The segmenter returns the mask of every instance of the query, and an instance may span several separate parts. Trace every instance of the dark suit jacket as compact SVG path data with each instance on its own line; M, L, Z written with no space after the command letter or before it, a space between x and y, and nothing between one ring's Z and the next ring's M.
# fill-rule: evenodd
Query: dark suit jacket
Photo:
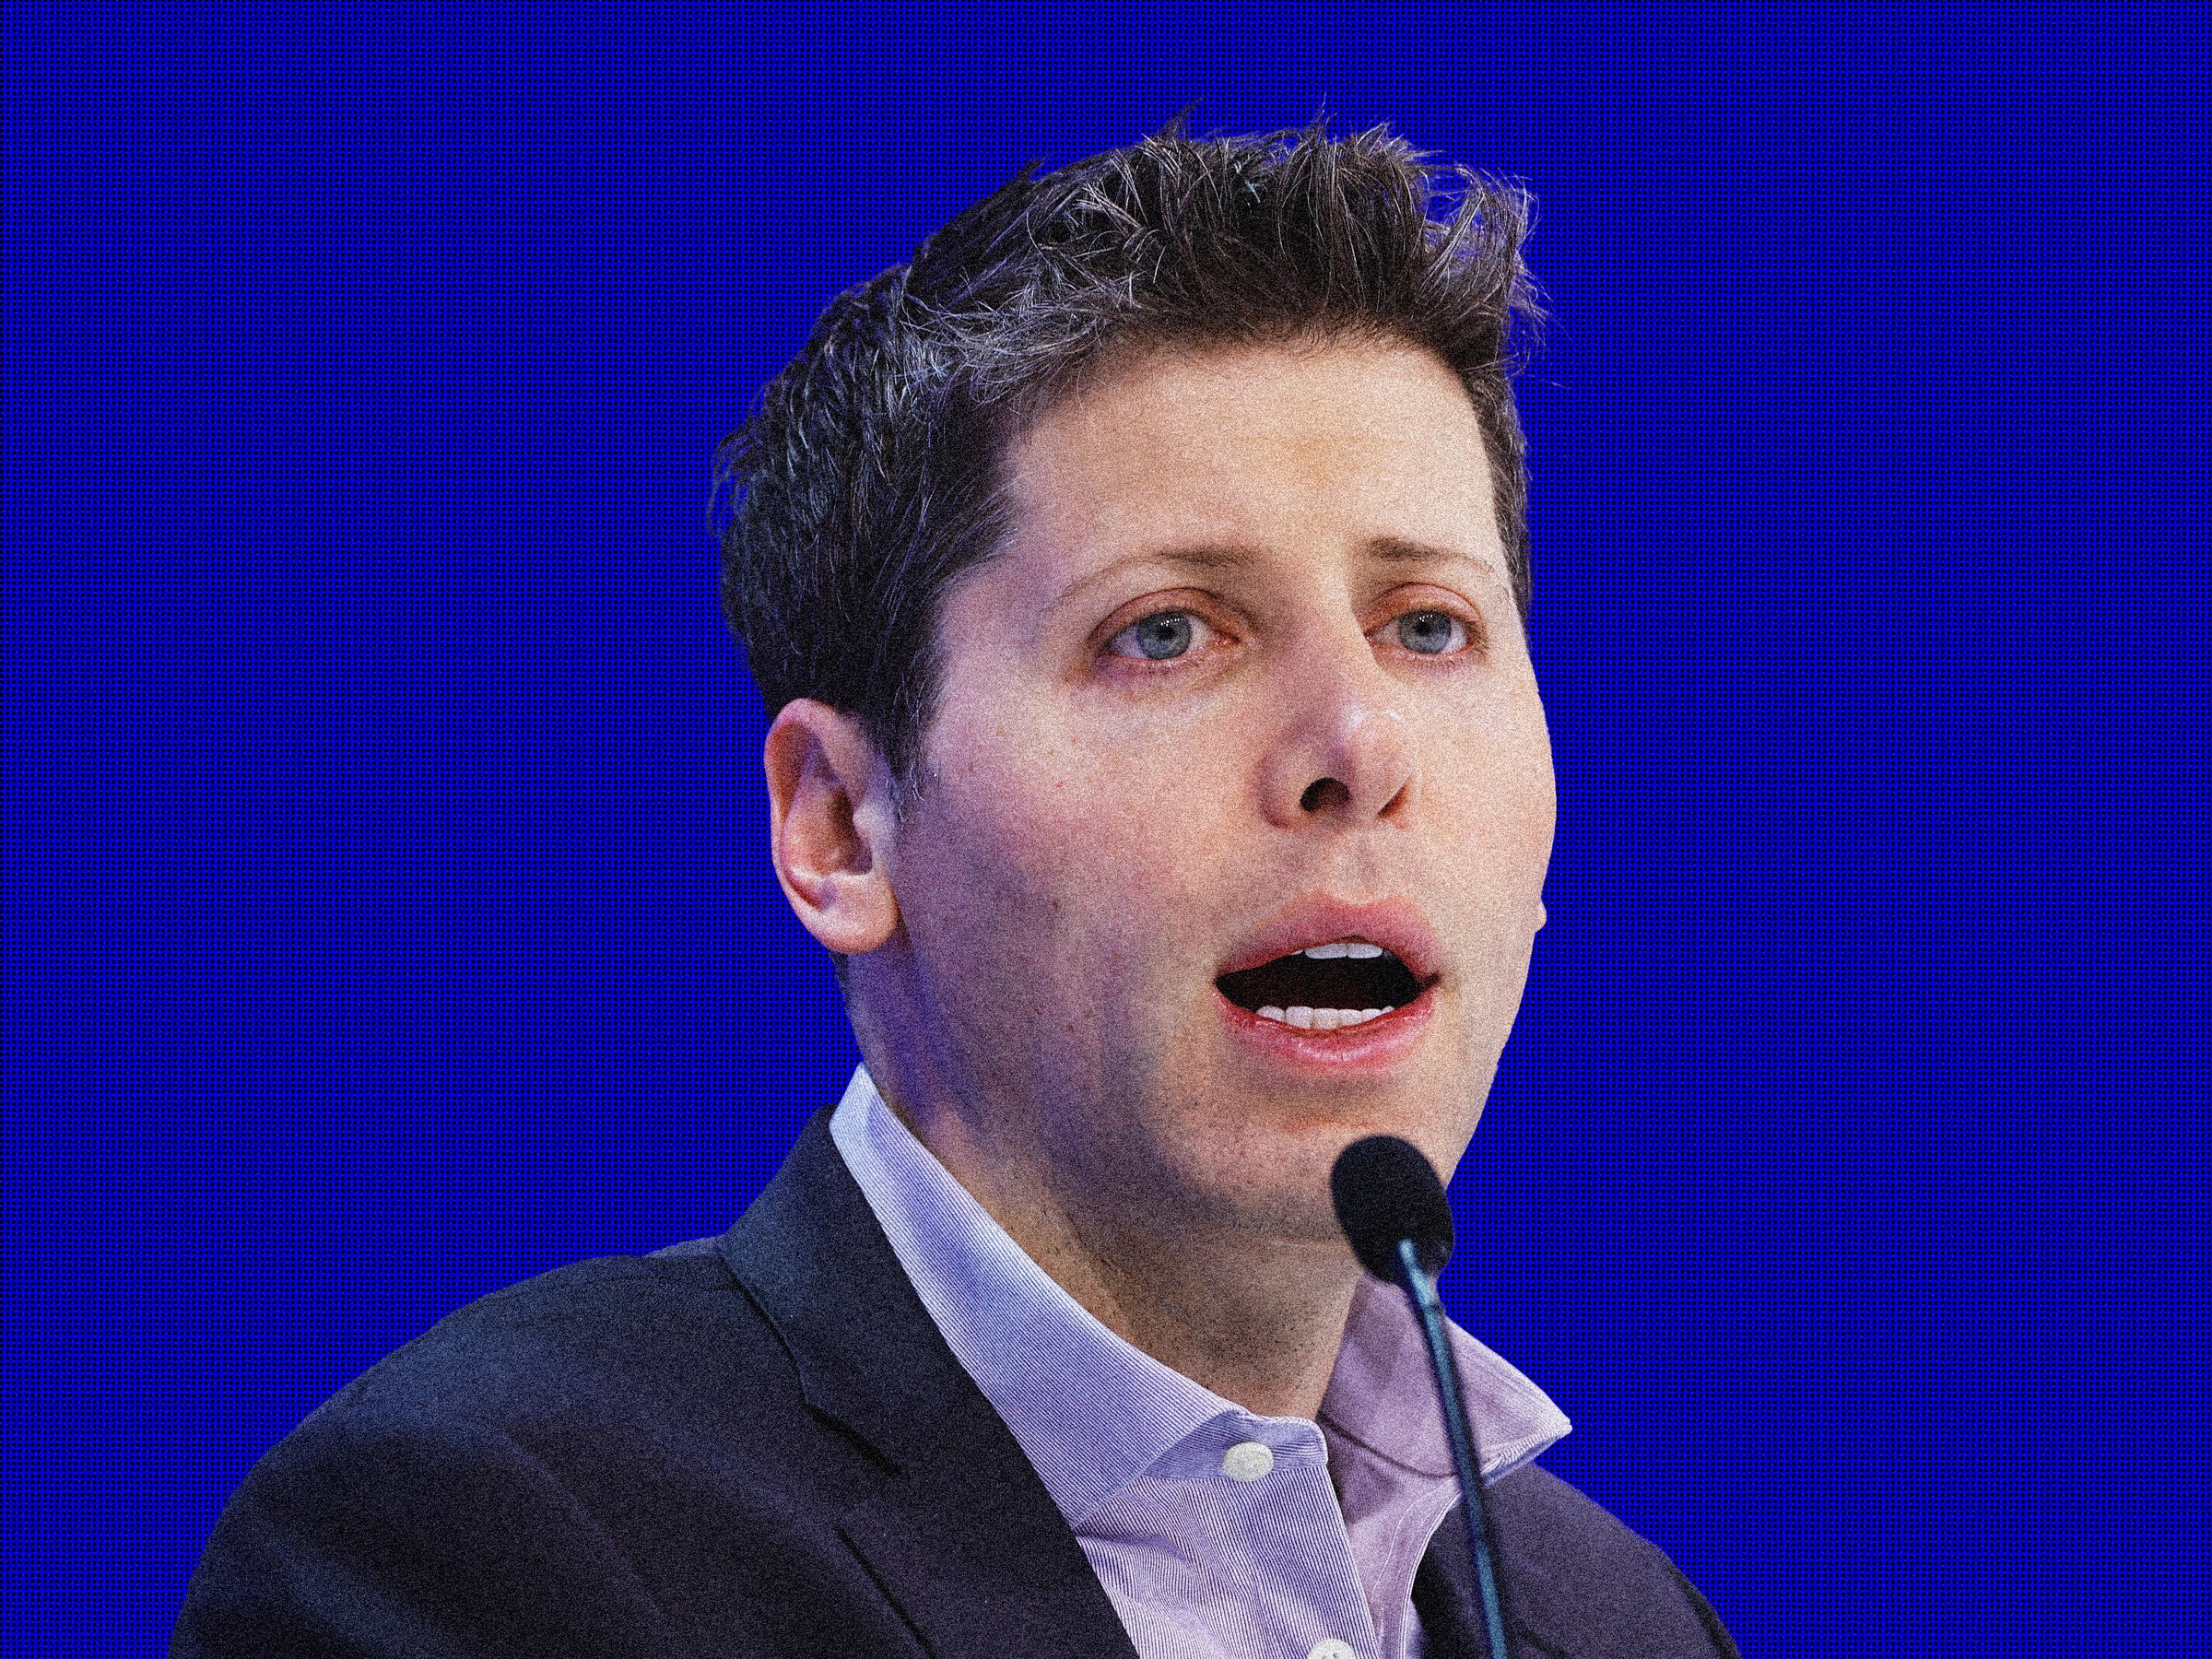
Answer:
M550 1273L463 1308L331 1398L254 1466L224 1512L189 1588L172 1655L869 1655L1135 1657L1125 1632L1077 1540L1003 1421L951 1356L829 1136L827 1109L812 1119L779 1175L727 1234L652 1256L596 1259ZM1652 1659L1735 1652L1705 1602L1659 1551L1533 1464L1488 1488L1515 1653ZM1482 1618L1455 1518L1441 1529L1415 1585L1431 1655L1483 1654Z

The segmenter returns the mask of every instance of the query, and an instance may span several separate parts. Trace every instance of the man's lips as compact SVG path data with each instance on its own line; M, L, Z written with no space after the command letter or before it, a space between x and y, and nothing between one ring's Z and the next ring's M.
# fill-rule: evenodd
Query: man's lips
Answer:
M1234 1040L1273 1065L1318 1069L1318 1075L1339 1076L1390 1067L1405 1060L1416 1050L1437 1009L1431 988L1426 986L1412 1001L1371 1020L1333 1030L1302 1029L1248 1011L1217 992L1216 1004Z
M1233 947L1216 979L1217 1003L1236 1040L1277 1064L1322 1066L1332 1073L1392 1065L1412 1053L1437 1008L1432 990L1440 978L1437 936L1417 906L1396 898L1358 903L1309 894L1286 906ZM1342 974L1326 971L1350 963L1299 964L1297 971L1269 971L1269 965L1312 946L1348 940L1364 941L1396 959L1380 974ZM1322 1009L1332 983L1342 993L1356 985L1388 986L1394 981L1396 989ZM1312 987L1309 1013L1307 996L1265 997L1274 1018L1258 1012L1257 995L1301 984ZM1351 1024L1335 1023L1340 1011L1363 1016ZM1240 975L1234 1000L1223 982ZM1292 1011L1303 1013L1307 1024L1291 1023ZM1363 1018L1370 1006L1378 1008L1374 1018Z
M1437 979L1440 952L1435 933L1418 909L1408 900L1394 898L1358 904L1321 896L1308 896L1291 903L1236 944L1217 971L1216 979L1261 966L1313 945L1348 939L1375 944L1397 958L1425 990Z

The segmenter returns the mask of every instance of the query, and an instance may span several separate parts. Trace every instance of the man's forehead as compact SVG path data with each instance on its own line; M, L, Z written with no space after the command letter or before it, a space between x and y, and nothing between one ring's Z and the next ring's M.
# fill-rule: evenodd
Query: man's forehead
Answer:
M1464 384L1439 357L1400 342L1334 342L1312 347L1247 346L1136 354L1032 414L1005 441L1005 534L990 561L1001 600L1041 621L1084 596L1148 582L1298 583L1308 569L1314 582L1333 584L1366 571L1389 582L1430 579L1444 586L1513 594L1484 435Z

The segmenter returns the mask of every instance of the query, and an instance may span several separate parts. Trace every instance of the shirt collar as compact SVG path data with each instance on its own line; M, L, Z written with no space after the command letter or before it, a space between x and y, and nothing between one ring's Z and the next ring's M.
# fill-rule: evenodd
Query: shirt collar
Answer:
M1219 1425L1206 1440L1266 1439L1304 1420L1260 1418L1163 1364L1107 1328L1038 1265L888 1107L864 1066L858 1066L830 1122L830 1135L947 1346L1011 1430L1065 1516L1077 1528L1116 1492L1208 1425ZM1362 1279L1320 1417L1329 1431L1415 1477L1449 1477L1453 1470L1418 1325L1403 1296L1372 1279ZM1448 1321L1487 1484L1526 1463L1569 1430L1568 1418L1517 1370Z
M1357 1287L1343 1344L1320 1413L1324 1426L1377 1457L1420 1476L1449 1477L1455 1473L1420 1324L1403 1292L1364 1275ZM1480 1458L1482 1480L1489 1485L1531 1461L1569 1431L1571 1423L1544 1392L1509 1362L1447 1319L1446 1330Z

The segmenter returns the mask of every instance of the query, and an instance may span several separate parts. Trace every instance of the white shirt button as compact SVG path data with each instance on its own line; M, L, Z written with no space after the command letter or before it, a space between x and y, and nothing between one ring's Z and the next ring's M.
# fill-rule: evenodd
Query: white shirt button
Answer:
M1328 1638L1316 1642L1309 1651L1307 1659L1358 1659L1356 1650L1348 1643L1335 1638Z
M1224 1454L1222 1464L1224 1473L1231 1478L1242 1482L1256 1481L1267 1475L1273 1467L1274 1454L1265 1444L1256 1441L1245 1441L1231 1446ZM1335 1659L1335 1650L1331 1649L1329 1659ZM1322 1650L1316 1649L1313 1653L1319 1654Z

